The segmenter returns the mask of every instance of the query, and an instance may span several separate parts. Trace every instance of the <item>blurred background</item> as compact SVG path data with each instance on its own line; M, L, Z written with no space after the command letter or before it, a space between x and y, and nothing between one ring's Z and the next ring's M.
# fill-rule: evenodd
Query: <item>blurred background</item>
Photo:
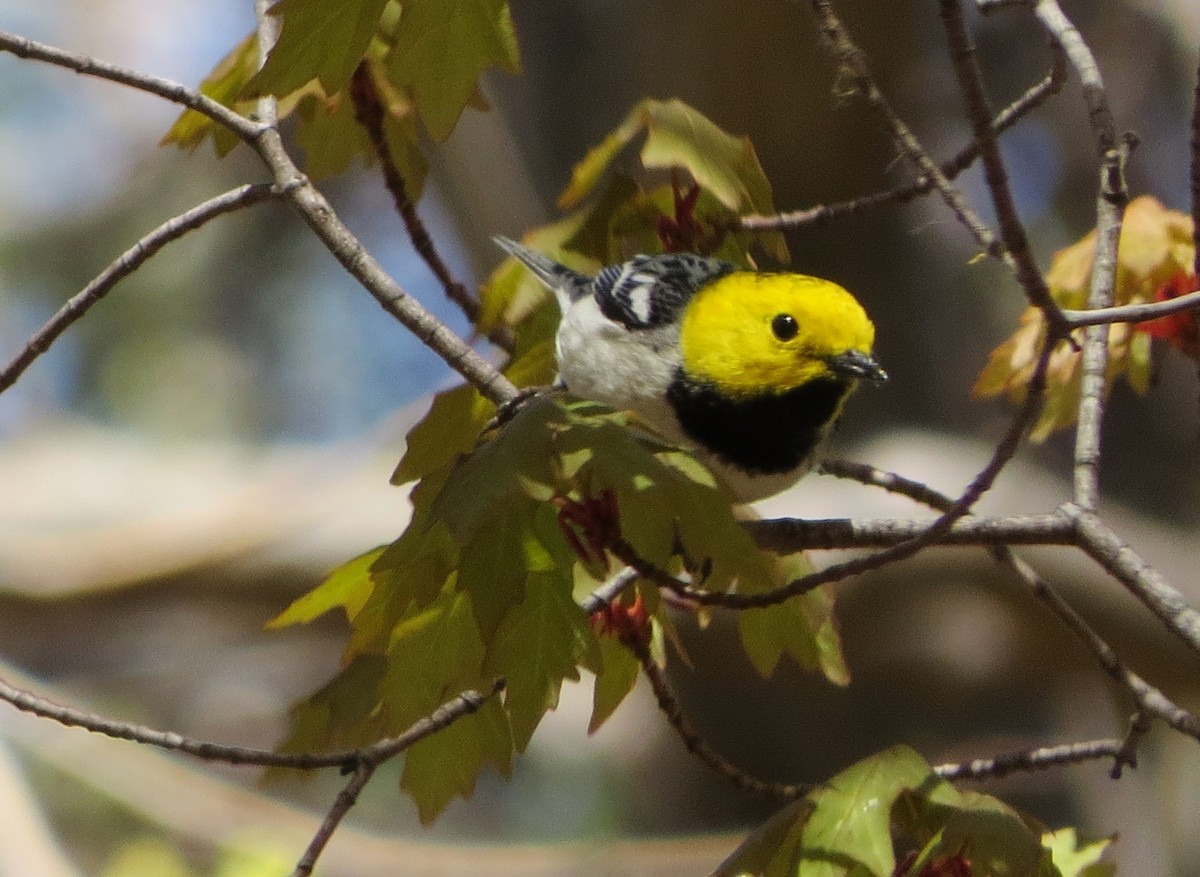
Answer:
M354 284L284 208L271 204L223 218L169 246L76 324L0 401L0 676L98 712L217 741L270 747L285 733L288 707L334 672L344 632L336 617L302 630L264 634L261 625L340 562L398 534L406 521L405 493L386 482L431 391L452 383L451 374ZM485 80L491 113L469 111L448 143L428 148L434 171L419 209L452 269L476 284L499 259L488 238L548 220L573 164L644 96L680 97L755 145L782 210L863 195L909 178L882 126L860 102L833 94L833 73L802 3L656 0L511 1L525 73ZM695 669L672 669L685 709L708 740L736 763L762 778L814 781L894 742L908 742L934 762L1122 733L1128 710L1086 653L982 552L938 551L838 588L840 616L854 683L842 691L787 668L768 683L754 677L724 620L686 637ZM424 831L392 778L378 777L323 861L326 874L462 873L479 867L535 873L707 873L773 806L731 790L687 755L641 689L596 738L585 737L590 686L570 686L508 783L486 774L476 794ZM264 174L244 149L219 162L206 145L190 156L156 146L177 111L155 98L5 55L0 60L0 355L5 363L63 302L146 231L204 198ZM967 393L989 350L1011 332L1024 301L1006 273L976 256L971 240L934 198L788 234L795 266L855 289L875 319L890 384L857 396L840 430L838 452L957 491L981 464L1011 415L1006 402L971 402ZM178 855L199 875L230 865L230 846L280 858L272 873L288 872L340 782L336 776L263 792L254 774L179 760L0 710L0 844L0 874L107 874L167 872ZM1116 388L1105 433L1104 515L1199 605L1195 566L1200 389L1194 364L1167 352L1147 397ZM1200 7L1191 0L1079 0L1063 4L1098 56L1119 126L1142 137L1129 169L1132 190L1188 211L1188 122L1200 34ZM1195 743L1156 728L1137 771L1114 783L1101 763L985 785L1053 826L1074 822L1091 838L1122 832L1113 854L1127 874L1200 874L1200 760ZM251 1L0 0L0 28L193 85L252 27ZM1041 264L1094 224L1095 147L1075 82L1002 140L1015 192ZM839 4L887 94L934 155L948 158L965 142L966 128L933 2L895 6L850 0ZM1200 707L1196 656L1185 653L1110 579L1069 551L1030 555L1146 677L1193 710ZM409 246L374 170L360 169L324 186L336 207L400 284L460 331L466 326ZM997 106L1014 98L1048 70L1049 51L1022 11L971 19ZM1068 496L1069 436L1024 451L984 507L987 511L1046 511ZM873 516L921 512L863 489L815 477L763 507L764 514ZM971 170L960 181L975 205L990 217L981 175Z

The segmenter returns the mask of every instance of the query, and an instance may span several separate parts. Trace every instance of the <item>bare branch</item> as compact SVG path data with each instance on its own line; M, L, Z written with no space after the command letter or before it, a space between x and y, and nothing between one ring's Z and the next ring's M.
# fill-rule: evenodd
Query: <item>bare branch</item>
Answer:
M633 644L629 643L641 663L643 673L650 684L660 709L682 740L687 750L698 758L705 765L740 789L780 801L791 801L804 795L813 789L812 785L774 783L764 781L749 775L728 761L710 747L689 722L667 681L663 670L656 664L644 643Z
M1136 323L1200 307L1200 290L1164 301L1133 304L1084 310L1064 310L1063 314L1067 324L1073 328L1101 324Z
M139 724L115 720L51 701L0 679L0 699L23 711L64 725L189 755L204 760L239 765L300 769L335 767L348 768L365 761L376 764L394 756L418 740L449 723L465 711L474 711L504 687L500 681L487 695L468 690L398 736L384 739L365 747L321 753L285 753L228 745L193 739L174 732L156 730Z
M290 877L309 877L315 868L318 859L345 817L356 803L359 796L374 774L377 766L363 762L356 767L346 785L342 788L292 872Z
M384 109L366 61L361 61L353 73L348 91L355 108L356 119L366 132L380 166L384 180L414 248L441 284L447 297L458 306L473 325L477 324L482 311L481 304L453 274L442 258L409 193L407 184L396 163L389 145L384 125ZM496 330L487 336L494 344L511 353L515 344L511 332Z
M1109 324L1088 325L1084 330L1074 462L1074 501L1082 508L1095 511L1099 498L1099 477L1101 434L1107 379ZM1124 209L1128 196L1123 173L1124 153L1115 148L1104 156L1101 173L1102 184L1097 203L1096 243L1088 302L1090 308L1107 308L1112 306L1116 281L1118 249Z
M919 174L930 179L945 202L988 255L1002 260L1011 265L1011 257L1006 254L1001 243L968 203L960 191L949 181L916 138L905 122L900 118L873 79L862 52L851 39L848 30L833 10L830 0L810 0L818 19L820 30L837 62L840 72L886 120L894 141Z
M948 780L1001 778L1017 771L1038 771L1060 766L1113 757L1117 756L1123 744L1122 739L1105 739L1048 747L1044 747L1003 754L991 758L971 760L967 762L944 764L933 768L937 775Z
M749 230L770 230L800 227L825 222L840 216L856 214L888 203L905 203L930 192L936 187L931 177L922 175L910 184L845 201L772 215L745 215L736 220L740 227ZM1060 62L1062 55L1060 50L1055 52L1055 63L1050 72L1015 101L999 113L991 123L997 135L1008 129L1050 97L1060 91L1066 76L1065 64ZM943 175L952 181L979 157L979 144L973 141L953 158L939 166Z
M386 311L400 321L421 341L495 404L502 405L518 395L518 389L490 363L414 298L406 293L369 252L338 216L326 198L300 171L284 147L278 131L266 130L253 145L278 182L286 187L289 203L342 266L373 296Z
M933 522L914 519L830 519L813 520L782 518L747 521L743 525L760 548L779 554L787 554L805 550L837 550L898 545L922 536ZM956 521L931 544L946 546L992 546L1002 544L1046 545L1071 545L1073 540L1073 523L1061 513L990 518L964 518Z
M1091 51L1074 25L1063 12L1057 0L1034 0L1034 14L1056 44L1062 47L1080 79L1084 97L1088 107L1088 115L1098 142L1098 154L1103 157L1118 147L1117 138L1112 115L1099 68Z
M149 75L105 62L84 54L66 51L4 31L0 31L0 51L8 52L22 58L35 60L72 70L78 74L104 79L155 95L203 114L227 128L246 142L253 142L269 126L246 118L197 91L174 81Z
M609 580L580 603L580 607L586 615L590 615L609 605L635 582L639 576L636 570L628 567L613 575Z
M284 195L281 187L263 183L244 185L212 198L168 220L141 238L70 299L39 329L34 333L19 354L0 371L0 392L7 390L40 355L46 352L56 339L98 302L121 280L132 273L167 244L202 226L210 220L227 213Z
M293 877L308 877L312 872L320 855L370 779L378 766L428 736L449 726L459 719L477 711L504 688L503 680L498 680L487 695L469 690L444 704L426 718L420 720L401 736L381 741L358 751L351 778L339 793L292 873Z
M0 49L22 57L46 62L146 91L203 113L228 128L251 146L270 170L276 184L299 215L345 269L392 315L490 400L500 406L517 395L517 388L471 347L398 285L343 223L325 197L297 167L273 127L248 120L198 92L171 81L134 72L80 54L69 53L0 30Z
M964 100L976 144L980 149L986 183L998 218L1001 238L1011 257L1016 276L1030 302L1042 311L1053 335L1064 333L1064 327L1060 309L1053 298L1033 255L1009 185L1007 170L1000 153L996 133L992 124L990 107L972 40L966 28L959 0L941 0L940 9L961 94Z

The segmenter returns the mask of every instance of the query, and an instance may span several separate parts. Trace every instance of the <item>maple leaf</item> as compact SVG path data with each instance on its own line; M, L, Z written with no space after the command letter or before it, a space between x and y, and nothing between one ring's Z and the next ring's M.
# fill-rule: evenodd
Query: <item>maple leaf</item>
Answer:
M1155 301L1161 287L1179 274L1190 270L1195 252L1192 219L1184 213L1168 209L1153 197L1143 196L1132 200L1126 209L1120 238L1113 305L1123 305ZM1018 331L994 349L971 391L976 398L1005 394L1015 402L1024 398L1047 327L1042 312L1031 306L1021 316ZM1043 410L1031 433L1032 440L1041 440L1056 430L1074 425L1079 397L1082 329L1076 331L1073 344L1064 338L1050 356ZM1068 310L1086 307L1095 253L1096 233L1094 229L1077 242L1055 254L1045 280L1056 302ZM1147 391L1151 379L1150 331L1137 331L1129 324L1113 324L1109 329L1107 388L1122 376L1139 394Z

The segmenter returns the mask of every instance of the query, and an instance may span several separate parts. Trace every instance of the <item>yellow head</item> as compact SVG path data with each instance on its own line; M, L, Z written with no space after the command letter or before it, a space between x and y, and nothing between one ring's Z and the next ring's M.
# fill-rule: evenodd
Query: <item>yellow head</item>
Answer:
M685 312L679 331L683 368L690 378L712 383L730 396L749 396L785 392L818 378L883 380L886 376L870 356L874 339L874 326L854 296L838 285L815 277L783 273L765 274L742 271L724 276L698 292Z

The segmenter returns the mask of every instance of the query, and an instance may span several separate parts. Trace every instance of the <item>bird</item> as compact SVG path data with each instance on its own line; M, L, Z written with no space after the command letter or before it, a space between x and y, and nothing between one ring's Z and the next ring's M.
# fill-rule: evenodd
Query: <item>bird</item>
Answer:
M741 503L766 498L791 486L813 467L849 396L861 382L882 383L888 376L872 354L876 328L853 294L830 280L794 273L743 270L724 260L688 253L641 254L587 276L507 237L497 236L493 242L520 262L556 297L562 313L555 341L560 380L573 395L629 412L668 442L692 451Z

